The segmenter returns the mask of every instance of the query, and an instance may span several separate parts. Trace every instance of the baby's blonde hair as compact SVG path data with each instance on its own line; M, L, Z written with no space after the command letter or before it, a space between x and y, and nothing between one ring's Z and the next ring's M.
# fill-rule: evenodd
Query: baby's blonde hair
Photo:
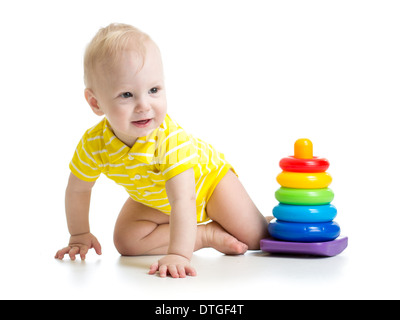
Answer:
M144 60L146 53L145 40L152 40L148 35L136 28L130 25L118 23L113 23L99 30L87 47L84 56L84 81L87 88L93 86L96 68L106 64L112 66L118 59L121 52L129 46L133 47L142 61L142 65L144 64Z

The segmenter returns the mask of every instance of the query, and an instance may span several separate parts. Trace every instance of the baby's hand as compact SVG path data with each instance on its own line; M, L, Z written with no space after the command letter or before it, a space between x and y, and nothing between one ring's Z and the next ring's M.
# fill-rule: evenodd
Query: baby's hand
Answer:
M97 254L101 255L101 246L99 242L95 236L90 233L80 234L82 235L71 236L70 241L68 246L56 252L55 258L62 260L65 254L69 254L71 260L75 260L75 255L80 254L81 260L85 260L86 255L89 249L94 248Z
M160 277L166 277L168 273L174 278L185 278L187 275L192 276L196 276L196 271L190 264L190 260L182 256L173 254L168 254L157 262L151 265L150 269L149 274L155 274L158 269Z

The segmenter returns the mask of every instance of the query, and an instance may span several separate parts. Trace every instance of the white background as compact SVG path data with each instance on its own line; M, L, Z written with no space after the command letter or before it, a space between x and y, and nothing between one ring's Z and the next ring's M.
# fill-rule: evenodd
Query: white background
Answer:
M0 299L26 298L190 298L349 298L400 298L399 228L400 224L399 193L399 163L400 7L399 1L353 1L179 0L157 1L148 0L16 1L0 3L0 88L1 120L0 283ZM162 52L167 83L169 114L188 131L212 144L227 156L259 208L267 216L276 203L274 192L279 187L275 180L280 159L293 153L293 142L304 136L313 141L315 154L329 159L339 223L343 234L349 236L349 248L339 256L327 259L287 258L251 253L236 260L205 250L196 254L194 260L199 272L197 279L174 280L147 276L144 272L155 257L121 259L111 243L114 222L126 196L125 191L103 177L96 184L91 209L91 228L103 246L103 256L98 257L92 251L85 263L53 260L54 253L68 242L64 212L64 191L69 173L68 164L83 132L102 119L93 114L84 100L82 59L85 47L97 30L113 22L130 23L148 33L158 44ZM213 273L220 281L206 278ZM233 292L229 284L236 284ZM251 282L246 276L252 274Z

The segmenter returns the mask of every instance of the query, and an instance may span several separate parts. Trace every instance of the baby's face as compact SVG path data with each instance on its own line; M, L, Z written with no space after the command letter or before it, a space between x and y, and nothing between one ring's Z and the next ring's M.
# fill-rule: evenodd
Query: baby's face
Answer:
M137 138L145 136L161 125L164 120L167 110L166 96L165 91L163 69L160 53L158 49L152 42L148 41L146 45L146 51L145 63L140 70L141 61L133 50L126 50L118 61L115 66L103 68L100 73L98 79L95 92L99 107L106 116L116 136L123 142L129 146L133 145Z

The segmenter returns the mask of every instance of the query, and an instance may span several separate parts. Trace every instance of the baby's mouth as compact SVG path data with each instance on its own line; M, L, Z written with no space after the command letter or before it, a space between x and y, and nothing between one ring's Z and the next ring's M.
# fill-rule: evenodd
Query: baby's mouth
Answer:
M144 119L142 120L134 121L130 122L137 127L141 127L139 128L145 127L150 123L152 119Z

